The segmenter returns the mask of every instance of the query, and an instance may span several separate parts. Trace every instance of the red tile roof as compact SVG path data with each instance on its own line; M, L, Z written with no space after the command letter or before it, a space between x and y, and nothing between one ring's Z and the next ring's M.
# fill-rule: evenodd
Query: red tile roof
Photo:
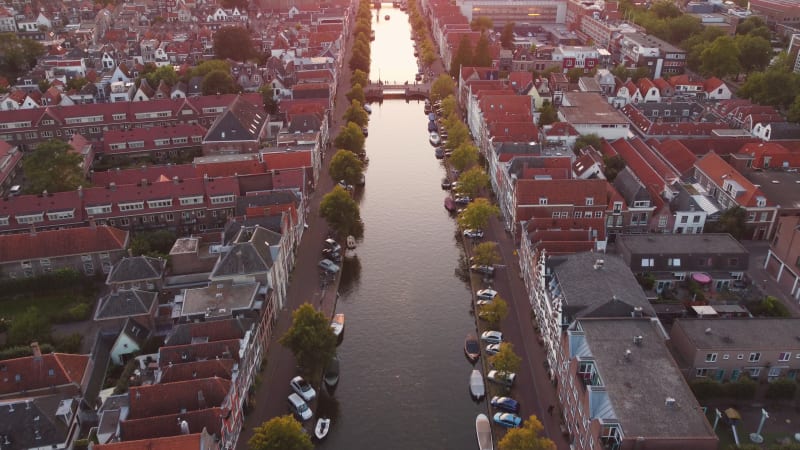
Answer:
M747 207L753 207L757 206L757 197L766 197L762 191L714 152L709 152L695 163L695 167L701 171L707 176L720 188L722 188L726 180L733 180L743 188L745 192L734 199L740 206ZM767 200L767 206L774 206L774 202Z
M691 171L696 160L697 156L678 140L670 139L666 139L660 142L654 139L647 140L649 145L653 146L659 154L682 174L686 174Z
M262 153L261 156L267 171L281 170L295 168L304 168L311 167L312 163L312 154L311 150L304 150L302 151L296 151L276 152Z
M120 436L125 441L139 441L144 439L167 438L180 435L180 424L179 419L188 423L190 433L199 433L205 428L209 434L220 436L223 422L223 417L227 414L227 410L218 406L209 407L196 410L191 410L137 419L129 419L120 422ZM195 399L195 403L197 399L197 392L193 392ZM213 377L205 380L215 380ZM162 401L171 399L165 397ZM145 446L145 450L151 450ZM178 383L168 383L173 385Z
M749 143L760 142L759 139L747 137L748 138L701 138L679 139L680 142L696 155L701 156L712 151L719 155L725 155L733 153L738 153L743 146Z
M630 142L637 152L646 163L650 165L659 176L670 184L674 181L680 179L680 174L666 163L653 151L651 147L639 138L634 138Z
M231 380L233 367L236 362L231 359L209 359L211 360L197 361L186 363L169 365L161 368L161 375L158 380L159 383L167 383L197 379L218 377L224 379Z
M800 167L800 152L791 151L783 145L776 143L765 142L763 143L753 143L744 145L739 152L753 157L752 168L761 169L765 168L765 158L770 158L769 164L769 168L778 168L782 167L789 168L796 168Z
M627 166L637 177L648 192L650 194L652 205L656 207L656 213L666 204L662 196L666 182L652 166L639 154L631 143L623 138L609 143L625 161Z
M201 443L201 433L180 435L162 438L149 439L103 444L97 444L92 447L96 450L140 450L144 449L151 450L202 450Z
M38 232L34 234L24 234L0 235L0 262L24 261L33 259L50 258L105 252L110 252L123 250L127 247L129 232L105 225L93 227L69 228Z
M0 396L25 391L29 392L41 389L72 384L79 388L84 378L90 355L79 355L59 353L43 354L40 358L32 356L0 361Z
M550 127L550 128L544 132L547 136L556 137L578 136L581 134L568 122L554 122Z
M489 135L493 138L493 142L539 142L539 128L531 121L527 122L489 122Z
M221 406L225 402L231 386L231 381L220 378L206 378L179 382L141 386L134 386L129 389L129 420L160 416L181 413L181 411L196 411Z
M584 206L586 197L592 197L594 205L606 205L606 181L597 179L583 180L572 179L568 180L541 180L519 179L516 184L516 200L518 206L529 205L539 205L539 198L547 197L548 204L569 205L577 205Z
M227 339L227 340L170 346L162 346L159 350L159 365L163 367L171 363L176 364L211 358L229 358L238 361L239 357L240 339Z

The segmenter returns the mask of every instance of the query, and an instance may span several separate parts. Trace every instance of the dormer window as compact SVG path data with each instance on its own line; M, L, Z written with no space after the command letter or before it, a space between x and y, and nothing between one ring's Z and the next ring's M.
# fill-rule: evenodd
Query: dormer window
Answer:
M548 203L548 199L545 197L540 197L539 200L539 205L547 205Z
M761 196L760 196L756 198L757 206L758 207L765 207L766 205L766 198Z

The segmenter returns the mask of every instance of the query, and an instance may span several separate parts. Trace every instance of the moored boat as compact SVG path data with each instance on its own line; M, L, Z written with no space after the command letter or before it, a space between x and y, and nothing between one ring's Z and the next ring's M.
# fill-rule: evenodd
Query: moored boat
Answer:
M441 141L441 139L438 133L434 131L432 131L429 136L429 140L430 144L436 146L440 145Z
M327 418L320 417L317 421L315 428L315 436L319 441L325 438L329 432L331 419Z
M345 321L345 317L343 313L340 313L335 315L330 325L333 332L339 341L341 341L343 334Z
M479 450L493 450L492 434L489 419L485 414L479 414L476 418L476 432L479 448Z
M445 198L444 202L444 206L448 211L452 213L453 212L458 208L458 205L457 205L452 197L449 196Z
M323 379L326 386L329 392L333 392L339 381L340 361L337 356L334 356L329 363L325 371Z
M485 394L485 387L483 377L479 370L476 369L471 372L470 378L470 392L474 399L479 400L483 398Z
M438 127L435 121L429 121L428 126L428 131L431 132L437 132L438 128Z
M441 147L436 147L435 150L435 157L438 159L443 159L445 155L445 149L444 149Z
M475 333L471 333L466 336L465 341L465 345L464 350L466 355L468 359L471 363L475 363L479 359L480 355L480 345Z
M369 114L373 113L372 112L372 109L370 105L366 103L363 105L363 109Z
M390 20L391 16L390 18L390 15L385 15L384 18L386 20Z

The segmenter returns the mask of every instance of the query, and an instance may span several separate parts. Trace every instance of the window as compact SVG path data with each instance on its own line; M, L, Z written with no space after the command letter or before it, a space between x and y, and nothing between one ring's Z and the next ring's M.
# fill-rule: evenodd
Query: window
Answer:
M753 378L757 378L760 376L761 368L759 367L755 367L757 368L752 368L748 369L750 374L750 377Z
M705 358L705 362L716 362L717 360L717 353L708 353Z
M654 267L654 259L652 258L642 258L641 263L641 267Z
M759 219L761 222L765 222L769 220L769 212L762 212L760 215L760 219Z
M613 207L613 212L616 213L620 213L622 209L622 202L614 202Z
M547 205L548 203L548 201L546 197L540 197L539 200L539 205Z
M562 211L560 215L561 218L568 218L569 216L569 212L567 211Z
M174 217L172 213L168 213L164 216L166 217L166 221L170 222L174 220Z
M668 217L666 216L659 216L659 220L658 225L659 228L665 228L667 224Z
M756 213L754 212L749 212L747 221L751 222L755 221L756 217Z
M130 203L120 203L119 206L120 211L124 211L139 210L144 209L144 202L134 202Z
M688 223L688 216L683 215L682 217L681 215L680 223L684 224Z
M669 267L680 267L681 263L681 262L680 258L668 258L667 262Z
M576 211L573 213L573 217L576 218L582 218L582 212L580 211Z
M205 217L205 210L198 210L195 212L196 216L196 217L201 218Z
M220 196L215 196L211 197L211 203L214 204L229 203L233 203L235 199L235 195L222 195Z
M46 258L43 258L39 260L39 262L40 266L44 272L50 272L51 270L51 263L50 259Z
M203 202L203 196L194 196L192 197L184 197L180 198L180 205L182 206L198 204L202 204Z
M553 212L552 214L552 218L554 219L558 219L560 216L560 212Z
M728 360L730 356L729 354L724 354L723 356L723 360Z
M704 368L699 368L697 369L696 370L696 377L706 377L708 372L708 369Z
M749 354L749 361L752 362L758 362L760 359L760 352L754 352Z
M593 206L594 202L594 201L593 197L586 197L585 201L585 205L588 206Z
M86 207L86 211L88 215L108 214L112 212L112 207L109 203L108 205L102 205L98 206Z
M783 361L781 362L789 361L791 357L791 353L789 352L781 352L779 355L778 361Z
M158 200L148 201L147 203L149 208L160 208L171 207L172 205L172 199L164 199L162 200Z
M744 356L743 354L738 354L737 356L737 360L743 360Z

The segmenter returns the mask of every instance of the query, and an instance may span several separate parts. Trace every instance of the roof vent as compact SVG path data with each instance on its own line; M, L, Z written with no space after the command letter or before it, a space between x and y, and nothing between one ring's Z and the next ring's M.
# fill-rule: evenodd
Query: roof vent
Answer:
M630 349L626 349L624 355L625 360L627 361L631 361L632 353Z
M665 400L665 406L670 407L674 407L676 404L676 399L672 397L666 397Z
M604 266L604 259L597 259L594 264L593 267L596 271Z
M633 337L633 341L635 345L640 346L642 345L643 337L642 335L638 335Z
M712 334L712 331L710 327L704 330L706 335L708 335Z

